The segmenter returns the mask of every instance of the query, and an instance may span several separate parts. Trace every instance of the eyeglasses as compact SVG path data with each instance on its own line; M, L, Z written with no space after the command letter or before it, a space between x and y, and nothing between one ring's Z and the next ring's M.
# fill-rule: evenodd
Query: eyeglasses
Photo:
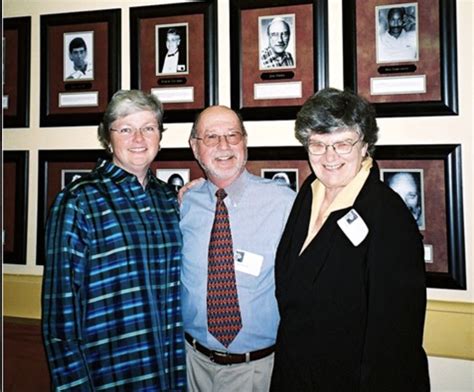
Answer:
M139 128L127 127L119 128L121 129L116 129L110 128L110 131L115 132L121 137L126 138L132 137L134 135L139 132L146 138L151 137L159 133L159 130L157 125L150 125Z
M332 147L335 152L340 155L345 155L351 153L354 145L358 143L362 139L359 139L354 142L348 140L336 142L336 143L329 145L321 142L317 142L309 143L307 148L310 154L315 155L322 155L326 153L328 147Z
M202 137L194 137L195 139L200 140L208 147L213 147L219 144L222 138L224 138L226 142L232 145L237 145L242 141L243 135L241 132L230 132L223 135L211 134L207 134Z

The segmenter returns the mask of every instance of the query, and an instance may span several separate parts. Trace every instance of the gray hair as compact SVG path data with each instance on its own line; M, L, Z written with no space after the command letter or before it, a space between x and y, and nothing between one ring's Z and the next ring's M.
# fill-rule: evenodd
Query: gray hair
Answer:
M309 139L313 134L328 134L337 132L345 129L349 129L358 132L362 139L368 146L368 152L370 155L374 151L378 136L378 129L376 121L375 111L372 105L362 97L348 91L343 91L333 88L325 88L316 93L306 101L298 113L295 124L295 137L301 142L303 146L308 147Z
M205 108L203 111L199 112L195 118L194 122L192 126L190 135L189 140L193 139L193 138L197 137L198 132L197 128L202 114L205 110ZM237 117L239 122L239 126L242 132L243 136L247 136L247 132L244 125L243 120L239 112L236 111L225 106L222 106L233 112Z
M159 130L161 135L165 130L163 127L163 118L164 112L162 104L156 96L152 94L146 94L140 90L120 90L115 93L110 101L104 114L103 119L98 128L98 139L102 146L109 152L110 138L110 128L112 123L118 119L140 111L149 111L155 114Z

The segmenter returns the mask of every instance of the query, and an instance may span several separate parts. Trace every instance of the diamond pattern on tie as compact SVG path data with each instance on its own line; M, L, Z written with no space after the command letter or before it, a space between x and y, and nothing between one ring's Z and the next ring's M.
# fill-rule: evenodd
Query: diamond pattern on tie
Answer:
M224 189L217 189L216 194L217 198L215 216L210 238L208 256L207 314L208 318L208 329L211 334L227 348L237 335L242 328L242 324L236 284L232 238L229 221L228 210L223 200L227 195Z

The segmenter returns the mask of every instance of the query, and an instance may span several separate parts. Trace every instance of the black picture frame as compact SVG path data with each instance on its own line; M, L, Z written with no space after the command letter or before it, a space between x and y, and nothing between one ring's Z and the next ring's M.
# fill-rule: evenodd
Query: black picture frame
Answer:
M440 99L430 100L379 102L373 102L378 117L432 116L447 115L455 115L459 114L458 101L457 52L456 23L456 2L448 0L437 0L439 5L439 79ZM354 0L346 0L343 7L344 84L345 88L349 89L357 93L359 83L357 62L359 53L364 53L367 43L358 42L357 29L356 7L368 7L367 3ZM385 5L388 1L378 0L378 4ZM424 4L432 7L432 2ZM418 7L424 6L420 2ZM416 66L410 63L411 68ZM393 75L400 75L399 72Z
M27 232L28 220L28 189L29 151L12 151L4 151L3 156L4 185L3 188L3 205L4 233L2 236L4 242L3 249L3 261L5 264L26 265ZM11 241L7 236L14 236Z
M218 103L218 55L217 0L193 0L180 4L157 5L130 8L130 15L131 87L148 91L152 88L165 87L185 87L195 89L196 102L163 102L165 110L164 123L191 122L202 109ZM202 15L204 20L203 37L202 41L204 57L196 56L191 52L188 57L189 65L189 72L185 75L151 75L151 69L144 71L148 64L155 63L155 58L145 58L143 53L147 47L151 47L150 43L142 42L141 33L142 26L158 18L162 20L169 20L169 23L178 23L177 18L185 20L187 16L191 17L195 15ZM203 67L202 72L193 72L193 67ZM155 37L148 34L144 39L151 40ZM190 50L195 46L188 42L188 46ZM190 40L197 38L190 35Z
M12 107L3 109L3 124L5 128L24 128L29 126L30 81L30 59L31 27L31 16L8 18L3 19L4 29L3 35L4 39L9 33L13 33L18 43L12 48L16 55L11 59L7 58L10 51L8 40L7 38L5 42L3 62L5 62L3 94L7 94L12 93L15 97L13 110L8 110Z
M440 165L424 171L427 177L434 175L440 176L443 181L425 190L426 199L424 203L427 207L430 199L439 201L432 204L438 218L444 213L445 217L444 222L439 222L433 230L438 231L437 238L444 237L446 244L446 259L440 261L446 271L430 271L427 265L427 287L436 288L466 290L466 269L463 214L461 144L447 144L445 145L406 145L376 146L374 157L382 168L384 161L398 162L401 167L405 166L404 162L410 161L410 165L419 162L421 166L432 163ZM421 230L425 242L431 233ZM440 242L433 244L435 254L437 252L436 247L441 246ZM428 226L430 226L429 217L426 216Z
M239 111L245 120L280 120L295 119L297 112L306 99L312 94L323 88L327 87L329 75L328 58L328 9L327 0L230 0L230 7L231 77L231 107L235 110ZM313 24L313 44L312 48L313 52L312 60L313 64L312 75L311 92L297 99L286 99L281 101L290 103L281 105L273 105L270 98L263 106L244 106L244 96L247 92L243 89L243 60L242 49L243 45L242 38L242 20L241 15L242 11L275 7L290 7L304 4L311 4L313 8L312 20ZM284 79L292 78L291 70L282 75ZM265 78L264 74L269 72L263 72L259 78ZM309 79L302 82L311 83Z
M113 94L120 88L121 60L121 9L111 9L102 11L92 11L62 14L41 15L40 19L41 31L41 63L40 72L41 78L40 127L97 125L101 120L104 112ZM63 51L63 35L68 32L81 32L83 31L93 31L96 36L93 49L94 69L94 77L92 81L87 79L68 81L63 79L63 60L66 55ZM75 104L73 98L66 99L61 103L61 94L65 97L72 94L79 94L96 96L97 104L89 102L85 99L83 104Z

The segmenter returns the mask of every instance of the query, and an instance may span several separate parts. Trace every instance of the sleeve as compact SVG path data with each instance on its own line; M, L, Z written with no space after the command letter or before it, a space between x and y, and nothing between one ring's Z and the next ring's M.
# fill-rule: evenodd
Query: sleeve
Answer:
M42 306L42 332L51 375L52 389L56 391L92 391L93 389L84 355L82 343L82 296L84 269L88 257L87 246L87 232L83 213L79 207L78 201L65 191L58 196L51 209L46 228L46 236L45 240L46 258L43 281Z
M423 332L426 302L425 270L422 239L415 222L401 200L390 197L380 203L384 211L378 218L374 228L368 255L368 313L361 374L361 391L368 392L382 391L386 392L411 391L429 391L429 385L426 355L422 347Z

